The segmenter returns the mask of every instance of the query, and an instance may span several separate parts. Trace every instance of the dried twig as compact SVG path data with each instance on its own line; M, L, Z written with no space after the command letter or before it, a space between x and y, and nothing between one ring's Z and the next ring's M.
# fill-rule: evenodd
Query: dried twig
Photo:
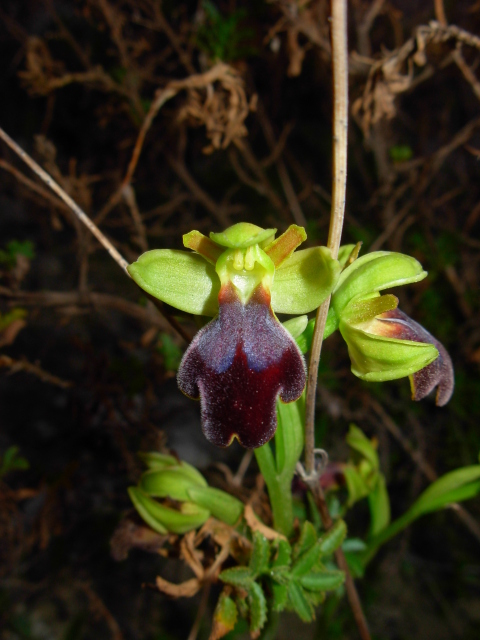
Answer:
M69 208L91 232L104 247L121 268L128 274L126 270L128 263L108 239L76 203L53 179L49 174L45 171L0 127L0 137L40 178Z

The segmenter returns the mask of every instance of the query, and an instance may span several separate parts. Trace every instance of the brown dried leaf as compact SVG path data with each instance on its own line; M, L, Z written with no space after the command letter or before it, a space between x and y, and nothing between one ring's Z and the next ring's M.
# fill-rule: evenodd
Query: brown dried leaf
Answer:
M268 540L282 539L286 540L286 537L282 534L267 526L260 522L257 517L251 506L247 504L245 507L244 514L245 519L249 527L254 531L258 531L264 535Z
M176 584L169 582L158 576L156 578L156 587L162 592L174 598L187 597L192 597L201 589L201 583L197 578L193 578L182 583Z

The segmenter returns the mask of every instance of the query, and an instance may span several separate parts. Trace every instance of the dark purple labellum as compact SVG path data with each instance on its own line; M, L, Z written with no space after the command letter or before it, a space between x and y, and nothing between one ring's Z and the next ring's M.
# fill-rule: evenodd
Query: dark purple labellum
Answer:
M437 406L443 406L449 401L454 389L454 372L451 358L443 345L422 326L397 308L379 315L378 320L388 323L392 323L393 327L388 333L389 337L418 342L432 344L437 348L439 355L436 360L411 376L413 400L420 400L427 396L437 386L436 402Z
M177 379L180 390L190 397L201 400L202 428L207 439L218 446L227 447L235 436L245 448L256 448L268 442L274 435L277 425L275 406L278 394L283 402L290 402L299 398L305 386L306 376L304 360L294 340L275 317L270 306L270 294L259 284L246 306L240 301L232 283L222 286L219 296L219 315L201 330L197 334L184 355L178 372Z

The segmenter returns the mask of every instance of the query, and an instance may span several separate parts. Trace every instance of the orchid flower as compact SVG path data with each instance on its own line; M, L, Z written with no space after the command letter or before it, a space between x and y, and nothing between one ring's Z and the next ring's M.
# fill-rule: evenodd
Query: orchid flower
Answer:
M331 257L330 250L322 246L294 252L307 237L303 228L293 225L275 240L276 229L263 229L250 223L238 223L220 233L211 233L209 238L195 230L183 237L184 245L195 253L172 250L153 250L145 253L127 269L136 283L151 295L185 312L215 317L198 332L183 357L177 375L178 386L189 398L200 399L203 432L208 440L219 446L227 447L235 437L246 448L257 448L269 441L274 435L277 425L275 407L278 397L283 402L293 402L301 396L306 382L305 362L293 337L276 317L276 313L302 315L316 309L332 292L341 270L339 262Z
M427 275L418 261L412 257L401 254L380 251L368 254L356 260L343 271L335 286L329 316L334 329L338 327L347 344L354 375L368 381L385 381L409 376L413 400L421 400L438 386L436 404L441 407L448 402L453 392L454 382L453 366L449 354L441 343L425 329L397 307L398 299L391 294L380 295L381 290L422 280Z

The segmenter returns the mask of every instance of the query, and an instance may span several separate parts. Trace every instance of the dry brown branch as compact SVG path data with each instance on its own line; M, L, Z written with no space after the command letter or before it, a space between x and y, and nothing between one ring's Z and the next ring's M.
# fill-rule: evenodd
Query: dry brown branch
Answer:
M125 272L128 263L120 254L114 246L76 203L53 179L49 174L45 171L22 149L8 135L4 130L0 128L0 137L42 180L70 209L91 232L104 247L110 255Z
M456 26L444 26L438 22L433 21L426 25L422 25L416 28L413 36L399 48L387 54L380 60L375 62L371 67L363 95L355 101L352 107L352 111L367 137L372 126L384 119L392 119L396 114L395 100L401 94L411 90L420 80L418 69L424 68L427 72L421 75L422 82L433 74L433 70L427 66L428 57L427 49L431 44L440 45L444 43L452 42L457 45L466 45L480 50L480 38ZM451 48L445 47L444 64L452 59L451 54ZM442 63L437 63L436 67L440 67Z
M14 374L23 371L34 375L44 382L64 388L68 388L72 386L72 382L64 380L43 370L38 364L31 363L23 359L17 360L5 355L0 355L0 367L5 367L9 369L11 374Z

